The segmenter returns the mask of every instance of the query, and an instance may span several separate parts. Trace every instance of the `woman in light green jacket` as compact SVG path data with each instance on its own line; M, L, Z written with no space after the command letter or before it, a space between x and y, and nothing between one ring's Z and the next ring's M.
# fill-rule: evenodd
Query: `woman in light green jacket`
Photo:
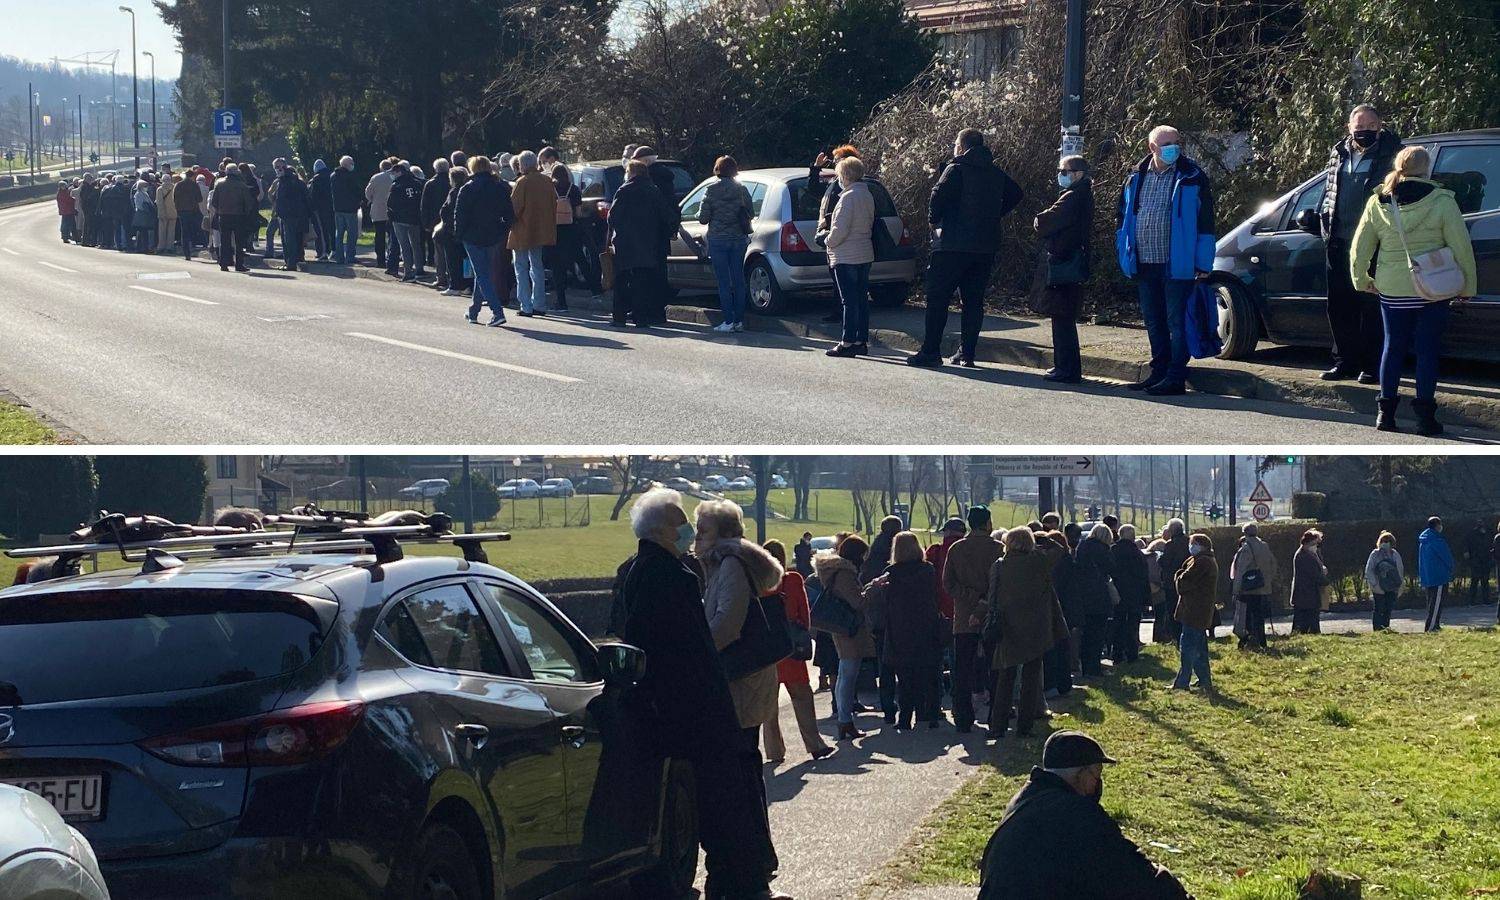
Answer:
M1381 360L1378 430L1398 431L1395 418L1400 378L1406 354L1416 348L1416 396L1412 404L1418 419L1417 432L1424 435L1442 434L1442 426L1437 422L1435 394L1442 339L1451 301L1427 301L1416 294L1407 252L1413 257L1447 246L1464 275L1464 286L1457 300L1462 303L1477 294L1477 276L1471 241L1454 194L1429 179L1431 156L1422 146L1409 146L1397 154L1392 171L1377 192L1370 197L1354 235L1350 275L1356 290L1379 292L1386 339ZM1405 233L1405 244L1392 216L1392 200L1398 204ZM1370 274L1372 258L1376 266L1373 279Z

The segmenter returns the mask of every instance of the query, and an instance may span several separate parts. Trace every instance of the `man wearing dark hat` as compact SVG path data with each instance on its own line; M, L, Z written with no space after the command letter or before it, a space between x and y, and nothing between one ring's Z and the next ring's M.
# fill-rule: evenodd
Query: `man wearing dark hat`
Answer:
M940 582L952 611L953 659L953 720L958 733L971 732L975 716L972 697L975 690L988 691L988 654L981 654L981 627L987 615L990 570L1003 551L1000 543L991 537L991 514L986 506L972 506L967 513L968 536L964 536L966 523L956 518L950 520L944 531L944 544L949 544L953 533L960 537L948 546L943 564L939 569Z
M1089 898L1093 900L1183 900L1191 897L1172 873L1150 861L1120 830L1098 802L1103 789L1103 765L1115 763L1095 740L1078 731L1059 731L1047 738L1041 766L1033 769L1026 785L1012 798L983 856L979 900L1043 900L1047 898Z
M659 242L658 255L659 265L651 271L650 308L648 315L650 322L658 324L665 322L665 305L669 299L670 289L667 277L667 260L670 255L671 241L679 230L681 221L671 168L659 162L656 151L649 146L641 145L633 151L632 158L646 163L648 176L661 195L666 228Z

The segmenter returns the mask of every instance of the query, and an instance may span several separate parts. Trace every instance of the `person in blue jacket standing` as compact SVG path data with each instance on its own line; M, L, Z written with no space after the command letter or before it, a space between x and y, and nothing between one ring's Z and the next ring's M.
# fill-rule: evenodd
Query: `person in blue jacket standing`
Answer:
M1419 579L1428 596L1428 605L1424 631L1431 632L1439 630L1443 603L1447 587L1455 574L1455 561L1448 543L1442 533L1444 525L1439 517L1434 516L1428 520L1428 527L1419 535Z
M1212 270L1215 245L1213 195L1209 177L1196 162L1182 153L1180 132L1171 126L1159 125L1149 135L1150 154L1135 167L1121 194L1116 241L1118 260L1124 275L1136 281L1151 353L1149 376L1126 387L1155 396L1184 394L1189 355L1186 309L1197 279L1205 279Z

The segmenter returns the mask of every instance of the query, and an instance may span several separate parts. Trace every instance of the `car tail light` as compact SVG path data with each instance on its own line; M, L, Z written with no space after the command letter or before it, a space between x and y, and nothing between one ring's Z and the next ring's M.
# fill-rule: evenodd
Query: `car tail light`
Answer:
M784 253L793 252L805 252L810 249L793 222L787 222L782 227L780 233L780 251Z
M224 722L149 739L140 743L141 747L159 758L177 764L203 766L254 766L299 764L311 761L329 753L344 742L362 717L364 704L358 701L329 701L298 706L258 716Z
M600 219L607 219L612 204L608 201L600 201L596 206Z
M903 223L901 235L899 241L899 246L908 247L913 243L911 234L908 228Z

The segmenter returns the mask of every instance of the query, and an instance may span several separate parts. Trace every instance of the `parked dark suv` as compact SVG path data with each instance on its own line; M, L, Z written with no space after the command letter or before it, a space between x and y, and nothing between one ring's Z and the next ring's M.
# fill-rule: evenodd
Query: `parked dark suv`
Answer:
M1264 206L1258 213L1225 235L1217 244L1215 266L1225 358L1244 358L1251 354L1262 337L1279 344L1331 346L1326 316L1326 257L1316 218L1324 197L1325 175L1321 173ZM1456 307L1445 337L1445 356L1487 361L1500 360L1500 128L1413 137L1404 143L1423 145L1434 153L1433 179L1454 192L1469 228L1476 256L1479 295L1470 306Z
M175 525L141 541L140 520L130 520L116 546L141 566L96 574L69 574L0 591L0 698L9 727L0 735L0 779L46 796L93 845L113 897L274 897L525 898L590 894L597 884L629 884L640 897L670 896L690 889L696 866L696 835L688 774L644 752L620 708L645 663L641 650L621 644L595 645L530 585L485 561L480 539L447 534L448 518L437 513L414 524L336 523L249 533L188 533ZM466 557L402 556L401 543L457 542ZM108 532L94 529L63 554L112 549ZM31 557L60 548L9 551Z

